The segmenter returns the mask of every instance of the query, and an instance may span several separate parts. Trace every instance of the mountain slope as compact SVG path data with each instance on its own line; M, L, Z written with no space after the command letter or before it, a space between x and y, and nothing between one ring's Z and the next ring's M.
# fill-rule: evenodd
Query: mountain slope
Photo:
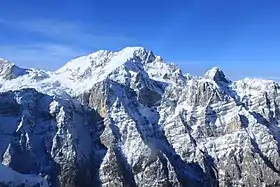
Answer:
M24 175L16 172L0 164L0 186L13 186L18 187L22 186L31 187L48 187L47 183L42 178L32 175Z
M234 82L228 79L222 70L216 67L206 72L205 77L193 77L185 74L175 65L165 63L163 59L147 49L139 47L129 47L117 52L101 51L72 60L56 72L49 72L31 69L21 75L1 80L1 89L2 93L0 107L3 120L8 120L14 127L2 125L1 128L7 129L8 134L18 134L15 139L5 137L0 145L3 156L2 162L19 172L41 174L48 179L50 186L82 186L148 186L276 186L280 184L279 145L280 94L279 85L273 81L257 79L246 79ZM33 158L24 165L18 166L18 156L23 154L16 149L19 145L28 158ZM38 145L44 138L46 153ZM35 136L33 130L41 132L41 128L52 127ZM40 159L44 154L47 162ZM46 102L37 98L48 98ZM22 96L26 102L19 102ZM41 167L33 167L34 162ZM56 104L51 103L60 103L57 110ZM1 131L4 138L5 131ZM40 103L46 103L42 107ZM13 142L8 144L3 142Z
M1 134L0 138L1 142L0 146L1 162L5 165L20 173L40 175L47 180L50 186L90 186L95 183L97 184L99 180L97 173L101 160L106 151L105 147L100 144L99 135L102 130L102 119L97 113L82 106L73 100L64 100L39 93L33 89L24 89L17 91L11 91L0 93L0 124Z

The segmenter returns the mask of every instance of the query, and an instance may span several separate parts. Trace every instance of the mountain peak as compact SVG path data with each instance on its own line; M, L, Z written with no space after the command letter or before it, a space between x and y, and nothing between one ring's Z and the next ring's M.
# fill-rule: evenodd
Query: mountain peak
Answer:
M220 68L216 67L211 68L213 69L208 70L205 74L204 78L214 80L216 82L222 82L229 83L230 81L225 75L223 71Z
M127 47L123 48L120 52L123 52L121 51L126 52L133 52L131 53L136 52L142 51L140 52L144 51L148 51L146 48L138 46L130 46L132 47Z
M118 52L116 53L121 54L127 56L128 60L130 58L132 58L136 56L142 59L143 60L145 60L150 57L154 57L153 58L149 60L154 60L155 56L154 56L153 52L143 47L127 47Z
M9 66L14 65L13 63L5 59L0 57L0 65L1 67L7 65L11 65Z
M17 66L13 63L5 59L1 58L0 59L0 78L2 78L6 80L12 79L22 75L26 73L26 69L23 69Z
M139 55L148 53L148 50L142 47L126 47L119 51L100 50L92 53L86 56L82 56L72 60L65 64L58 72L62 71L65 69L69 69L67 70L74 69L79 69L80 71L89 67L93 67L105 65L108 59L120 57L125 63L125 59L126 60L134 57L134 55Z
M82 76L91 74L96 71L102 71L107 72L111 71L120 66L129 60L135 57L139 57L142 60L147 59L147 57L154 57L153 53L142 47L127 47L119 51L116 51L100 50L96 52L90 54L86 56L82 56L72 60L67 63L61 68L57 71L57 73L61 73L70 72L74 76Z

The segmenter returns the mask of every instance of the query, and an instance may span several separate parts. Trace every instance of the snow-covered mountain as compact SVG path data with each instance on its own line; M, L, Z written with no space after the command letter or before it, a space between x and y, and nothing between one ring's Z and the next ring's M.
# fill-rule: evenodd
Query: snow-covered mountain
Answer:
M165 63L163 59L147 49L140 47L128 47L118 52L102 51L74 59L55 72L50 72L34 69L22 69L7 61L1 59L0 76L0 119L0 150L2 163L19 173L40 175L48 182L49 186L109 186L139 186L143 187L172 186L275 186L280 185L280 151L279 147L280 93L280 86L274 81L255 79L246 79L233 82L229 80L221 69L215 67L207 72L204 77L194 77L183 73L176 65ZM22 162L23 157L26 161Z

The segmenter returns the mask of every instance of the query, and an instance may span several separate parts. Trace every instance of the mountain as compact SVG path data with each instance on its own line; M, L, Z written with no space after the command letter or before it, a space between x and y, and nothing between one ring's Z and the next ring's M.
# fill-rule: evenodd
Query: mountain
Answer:
M222 70L216 67L210 70L202 77L193 77L182 72L176 65L165 63L163 59L147 49L140 47L129 47L117 52L103 50L74 59L55 72L50 72L34 69L23 69L16 66L16 71L7 70L10 65L4 65L0 70L0 130L0 150L2 163L19 173L41 175L50 186L72 186L76 187L99 186L155 187L160 186L280 186L280 151L279 147L280 93L280 86L274 81L258 79L246 79L234 82L229 79ZM23 164L21 158L26 160Z
M0 78L3 80L8 80L16 78L23 75L27 73L26 71L28 70L20 68L19 67L12 63L4 59L0 58Z
M16 171L25 174L32 174L41 175L48 182L50 186L59 186L60 183L66 186L70 186L76 182L80 186L86 186L98 182L97 169L107 149L100 143L99 134L102 130L102 126L100 122L102 119L97 113L81 105L73 100L63 100L40 93L33 89L22 89L17 91L8 91L0 94L0 116L1 142L0 150L2 163Z

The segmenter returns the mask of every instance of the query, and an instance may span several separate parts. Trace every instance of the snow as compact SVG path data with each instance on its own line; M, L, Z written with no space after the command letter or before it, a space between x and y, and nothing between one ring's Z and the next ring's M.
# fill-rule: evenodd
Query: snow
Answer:
M0 164L0 184L4 184L14 186L18 186L23 185L27 187L30 186L34 186L38 184L40 184L40 187L48 187L47 182L40 177L33 175L26 175L18 173L9 168L4 166L5 165Z
M173 80L165 79L162 76L172 73L177 74L179 73L179 69L173 65L169 65L164 63L161 57L154 56L153 62L140 61L135 56L142 58L148 55L153 55L152 53L142 47L127 47L120 51L116 52L101 50L86 56L79 57L70 61L60 69L54 72L50 72L36 69L31 69L27 70L16 67L15 70L16 78L9 80L3 80L0 74L0 84L1 86L0 91L15 90L25 88L33 88L40 92L51 95L58 95L65 98L69 97L69 95L76 96L91 88L95 84L109 77L119 79L116 81L124 83L127 72L120 72L124 71L122 67L126 67L127 71L135 73L143 70L143 65L151 79L170 84Z
M221 71L220 68L216 67L213 67L213 68L209 70L206 72L204 77L207 79L214 79L215 75L216 77L217 72Z
M278 85L275 81L271 80L266 80L258 78L245 78L245 79L237 81L232 84L232 89L236 91L238 95L242 98L245 96L256 96L256 97L260 95L260 93L263 93L270 90L275 90L272 88L278 86Z
M91 88L94 84L103 80L111 73L119 67L126 63L134 57L135 53L143 51L144 49L140 47L128 47L118 52L99 51L88 56L79 58L71 61L64 66L56 72L56 79L60 81L66 87L75 90L76 94L79 94Z
M0 80L6 78L10 76L15 77L21 76L27 73L26 71L28 70L21 68L20 68L13 63L7 60L0 58Z
M177 79L181 79L188 84L193 84L192 82L194 78L188 76L183 79L180 69L173 64L166 64L161 57L155 55L151 52L142 47L127 47L117 52L101 50L86 56L79 57L70 61L60 69L54 72L50 72L36 69L30 69L28 70L17 67L12 63L4 59L0 59L1 64L0 71L0 91L15 90L25 88L35 88L37 91L51 95L58 95L65 98L69 98L71 96L77 96L93 87L93 85L109 77L114 80L122 84L127 83L127 78L141 71L147 73L150 79L164 83L168 85L173 83L177 84ZM250 94L254 95L258 95L260 90L264 91L270 88L276 82L259 79L245 79L232 83L231 88L238 93L237 94L242 96ZM217 67L215 67L206 72L205 77L199 80L212 83L215 87L219 87L214 79L218 74L224 76L223 72ZM2 79L12 66L14 77L14 79L8 80Z

